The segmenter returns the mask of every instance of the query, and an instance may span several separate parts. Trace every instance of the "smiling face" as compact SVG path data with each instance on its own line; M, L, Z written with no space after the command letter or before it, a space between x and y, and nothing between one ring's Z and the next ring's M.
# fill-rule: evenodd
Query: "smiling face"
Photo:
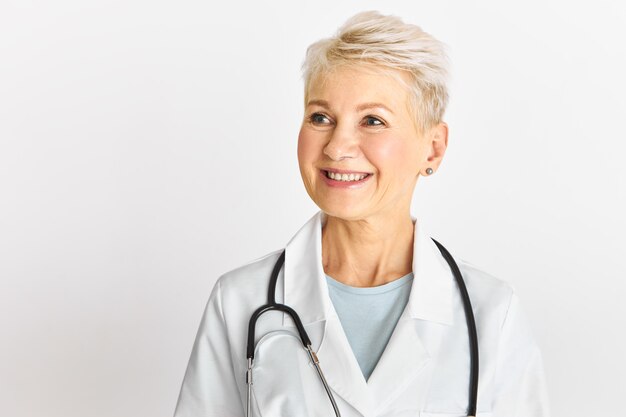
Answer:
M298 158L301 175L307 192L318 207L330 215L348 220L355 220L380 215L408 214L414 188L420 172L424 173L427 167L436 169L443 155L447 141L447 126L443 122L419 136L409 104L408 89L390 76L363 70L357 67L343 66L312 80L298 141ZM402 78L408 76L397 71Z

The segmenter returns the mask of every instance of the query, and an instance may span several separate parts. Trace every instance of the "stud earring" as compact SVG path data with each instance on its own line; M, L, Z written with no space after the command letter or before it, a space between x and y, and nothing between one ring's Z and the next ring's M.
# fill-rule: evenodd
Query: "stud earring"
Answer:
M431 175L433 173L433 169L429 167L429 168L426 169L426 173L427 175Z

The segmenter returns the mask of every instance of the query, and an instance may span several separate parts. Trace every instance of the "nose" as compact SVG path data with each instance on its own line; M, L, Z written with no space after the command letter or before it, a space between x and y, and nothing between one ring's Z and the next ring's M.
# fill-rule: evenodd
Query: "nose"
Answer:
M357 158L359 150L357 133L348 126L340 126L338 123L331 133L330 138L323 151L331 159L336 161L347 158Z

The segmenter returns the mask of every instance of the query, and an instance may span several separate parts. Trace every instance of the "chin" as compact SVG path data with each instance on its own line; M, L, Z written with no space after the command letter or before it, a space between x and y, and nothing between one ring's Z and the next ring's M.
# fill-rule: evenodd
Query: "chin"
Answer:
M329 216L349 221L363 219L364 210L360 208L356 207L350 207L343 204L334 203L332 204L318 204L316 203L319 208Z

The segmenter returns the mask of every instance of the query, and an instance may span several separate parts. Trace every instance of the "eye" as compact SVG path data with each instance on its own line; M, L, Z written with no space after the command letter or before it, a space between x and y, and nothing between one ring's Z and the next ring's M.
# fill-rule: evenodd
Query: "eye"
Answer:
M384 122L378 118L373 116L366 116L364 120L366 125L369 126L384 126Z
M321 125L327 124L330 122L328 118L328 117L321 113L314 113L310 116L309 117L309 121L314 124Z

